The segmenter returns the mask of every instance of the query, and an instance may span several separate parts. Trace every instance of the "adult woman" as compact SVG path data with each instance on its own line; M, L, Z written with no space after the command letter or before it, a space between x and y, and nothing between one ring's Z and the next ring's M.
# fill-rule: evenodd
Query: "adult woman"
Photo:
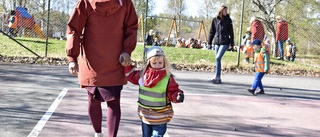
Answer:
M108 107L107 116L108 137L116 137L118 130L121 115L120 104L120 95L123 85L127 83L124 73L124 66L130 65L130 55L135 48L137 39L138 19L133 4L131 0L78 0L77 4L67 26L67 37L66 50L69 61L69 71L74 75L78 75L79 83L81 87L85 88L88 92L88 112L96 137L101 137L102 135L101 131L102 115L101 102L106 102ZM120 58L122 63L118 63Z
M276 27L276 42L278 46L278 58L276 59L283 60L284 60L284 53L283 46L285 42L288 38L288 24L281 16L277 16L276 19L277 20Z
M251 41L252 43L254 39L260 39L258 40L263 41L265 36L265 33L263 25L261 21L257 19L258 18L254 16L250 18L252 19L250 21L251 29Z
M234 47L234 37L232 21L227 11L229 9L225 6L221 6L216 17L214 18L213 18L210 30L208 41L210 47L213 43L214 44L216 59L216 75L214 79L210 80L212 82L217 84L221 83L221 59L223 56L225 52L229 47L230 46Z

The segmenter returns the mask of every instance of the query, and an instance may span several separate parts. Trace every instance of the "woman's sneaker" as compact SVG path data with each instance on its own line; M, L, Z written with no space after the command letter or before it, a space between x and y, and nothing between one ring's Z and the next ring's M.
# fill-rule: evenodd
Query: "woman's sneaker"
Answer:
M220 84L221 83L221 79L210 79L207 81L215 84Z
M208 82L214 83L215 79L209 79Z
M95 136L93 137L103 137L103 133L95 133Z

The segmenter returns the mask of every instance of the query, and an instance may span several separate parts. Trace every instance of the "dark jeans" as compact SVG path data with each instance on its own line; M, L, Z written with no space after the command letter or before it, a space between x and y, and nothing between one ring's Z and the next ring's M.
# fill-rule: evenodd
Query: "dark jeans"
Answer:
M14 33L15 29L16 28L9 28L9 34L12 38L13 37L15 36L15 31Z
M278 44L279 54L280 59L284 60L282 59L284 59L284 54L283 45L285 42L285 40L278 40Z

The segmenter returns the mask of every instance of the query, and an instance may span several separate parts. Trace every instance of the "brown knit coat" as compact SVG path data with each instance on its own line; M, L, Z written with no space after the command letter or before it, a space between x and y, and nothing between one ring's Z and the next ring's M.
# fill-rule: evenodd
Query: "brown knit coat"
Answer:
M124 67L119 62L119 57L121 53L125 52L131 55L132 52L135 48L137 40L138 19L133 5L131 0L107 0L78 0L78 1L73 13L70 18L67 28L67 35L66 50L67 56L70 62L78 62L79 66L79 75L78 73L79 84L83 86L110 86L123 85L127 83L124 73Z

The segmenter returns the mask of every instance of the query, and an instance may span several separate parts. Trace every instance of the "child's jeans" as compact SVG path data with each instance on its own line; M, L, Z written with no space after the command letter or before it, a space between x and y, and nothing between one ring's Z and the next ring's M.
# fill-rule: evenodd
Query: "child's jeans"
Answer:
M290 61L294 62L295 58L295 56L291 56L293 57L290 57Z
M163 137L165 135L167 128L167 124L165 123L166 124L156 125L149 125L142 122L142 135L143 133L142 137Z
M292 52L292 57L291 55L290 61L294 62L296 55L296 47L294 46L291 48L293 49Z
M14 33L15 29L16 28L9 28L9 33L11 34L8 34L12 37L16 36L15 35L15 31Z
M257 87L261 90L263 90L263 86L261 81L265 73L257 72L255 74L255 78L253 84L252 83L252 87L255 91L257 88Z

